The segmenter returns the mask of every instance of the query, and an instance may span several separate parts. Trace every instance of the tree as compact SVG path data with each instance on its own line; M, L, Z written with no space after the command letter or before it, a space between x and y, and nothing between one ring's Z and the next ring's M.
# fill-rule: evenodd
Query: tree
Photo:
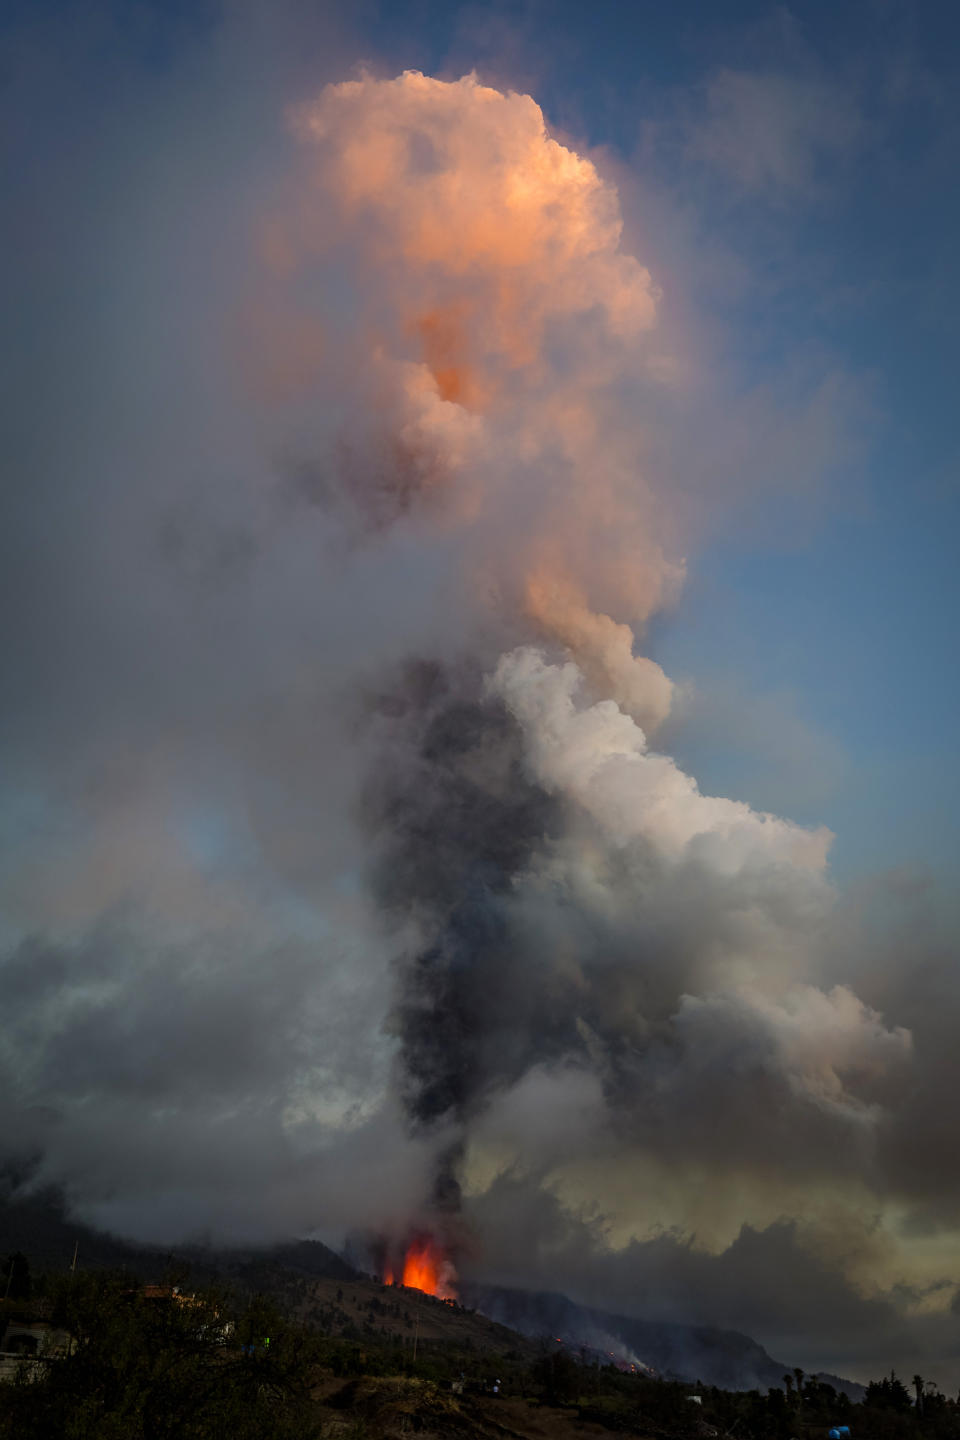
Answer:
M26 1257L19 1251L7 1256L0 1266L0 1298L14 1300L29 1299L31 1292L30 1268Z
M538 1384L542 1386L548 1403L561 1405L571 1402L577 1398L580 1385L580 1371L575 1361L566 1351L560 1349L546 1352L537 1362L534 1368L534 1376Z
M773 1386L765 1398L765 1413L762 1418L760 1428L762 1433L771 1437L788 1437L794 1428L794 1417L790 1409L787 1398L781 1390Z
M916 1411L918 1416L923 1413L924 1382L920 1374L915 1374L912 1381L916 1397L915 1404Z
M310 1369L316 1341L281 1319L271 1305L259 1299L235 1309L224 1294L212 1290L188 1297L175 1294L171 1286L145 1290L135 1277L94 1272L59 1283L52 1295L52 1321L70 1332L76 1343L74 1353L49 1365L41 1378L28 1385L6 1387L0 1419L1 1440L48 1440L52 1436L69 1436L71 1440L198 1440L229 1435L230 1440L300 1440L320 1434L309 1400ZM255 1337L255 1354L241 1352L241 1336ZM227 1331L231 1309L235 1317L235 1331Z
M914 1408L910 1394L905 1385L896 1376L892 1370L890 1376L878 1381L869 1382L863 1404L869 1408L906 1413Z

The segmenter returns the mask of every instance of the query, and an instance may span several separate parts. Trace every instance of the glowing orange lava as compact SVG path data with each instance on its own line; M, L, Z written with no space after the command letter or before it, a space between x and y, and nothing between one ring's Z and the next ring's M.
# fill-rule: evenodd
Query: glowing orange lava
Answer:
M407 1287L417 1289L442 1299L456 1299L456 1270L444 1247L430 1236L415 1237L409 1244L403 1256L402 1266L395 1267L389 1261L385 1264L383 1278L385 1284L401 1284Z

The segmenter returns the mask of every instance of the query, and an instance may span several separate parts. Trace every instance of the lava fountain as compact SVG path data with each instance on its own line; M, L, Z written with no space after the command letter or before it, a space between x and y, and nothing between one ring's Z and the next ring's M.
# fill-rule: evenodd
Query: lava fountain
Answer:
M431 1235L417 1235L411 1239L397 1262L391 1257L386 1258L383 1268L384 1284L398 1284L419 1290L445 1300L454 1300L457 1296L456 1284L457 1276L454 1264L445 1246Z

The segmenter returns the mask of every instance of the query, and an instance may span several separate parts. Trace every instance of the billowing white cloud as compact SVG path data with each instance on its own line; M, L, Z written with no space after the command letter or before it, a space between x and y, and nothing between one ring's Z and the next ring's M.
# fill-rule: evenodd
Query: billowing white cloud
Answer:
M830 836L825 830L812 832L768 814L757 814L746 803L701 794L694 779L681 771L670 757L650 750L640 726L611 699L588 706L576 704L582 676L574 664L549 665L535 649L526 648L501 658L491 684L528 732L533 770L547 787L572 795L621 845L638 836L649 840L664 854L676 860L691 854L722 873L731 874L750 866L786 864L822 871Z

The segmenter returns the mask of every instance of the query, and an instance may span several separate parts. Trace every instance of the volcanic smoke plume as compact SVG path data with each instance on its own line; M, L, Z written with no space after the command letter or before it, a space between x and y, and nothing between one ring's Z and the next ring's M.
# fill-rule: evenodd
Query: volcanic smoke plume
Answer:
M121 215L60 226L34 197L38 234L91 237L87 269L49 294L103 295L103 256L128 255L120 303L87 327L110 352L88 366L85 329L51 321L75 368L42 362L48 410L25 411L23 510L9 535L5 573L12 586L9 686L19 705L0 738L14 802L5 847L0 1127L4 1146L67 1191L85 1218L145 1238L375 1235L379 1272L449 1292L455 1276L566 1287L603 1308L670 1293L682 1316L724 1321L727 1265L761 1285L792 1263L795 1292L814 1274L902 1278L897 1254L918 1206L939 1193L943 1147L923 1139L955 1085L950 1004L925 1017L901 965L884 989L863 946L842 931L826 866L830 835L701 791L668 751L680 693L652 655L651 622L674 602L714 493L713 438L686 388L694 361L665 318L661 283L625 241L618 192L594 160L551 135L530 96L408 73L329 84L293 110L266 181L246 151L252 126L215 123L205 151L192 110L156 167L124 136L118 174L65 189L91 207L114 192L133 197ZM861 1221L886 1206L888 1229Z
M387 83L369 77L329 87L293 121L310 156L312 192L271 234L279 269L325 264L347 269L362 314L341 341L339 372L354 398L323 457L304 455L294 467L304 499L333 508L361 546L425 545L447 555L457 575L456 630L437 643L411 634L409 659L370 682L366 738L374 754L363 809L377 855L370 880L390 933L403 938L388 1025L397 1042L397 1082L414 1135L435 1135L436 1177L423 1205L442 1227L472 1172L507 1162L558 1176L569 1159L618 1147L680 1166L708 1163L716 1175L748 1168L774 1182L800 1132L813 1169L863 1163L869 1155L888 1077L906 1061L910 1043L841 985L821 989L820 936L832 903L825 868L829 835L708 795L650 742L671 709L673 685L659 666L636 651L646 623L683 582L679 510L650 469L638 416L676 383L671 355L657 334L657 287L644 266L622 250L618 195L589 161L550 137L531 98L407 73ZM539 1117L571 1106L564 1136L523 1116L531 1087L540 1093Z

